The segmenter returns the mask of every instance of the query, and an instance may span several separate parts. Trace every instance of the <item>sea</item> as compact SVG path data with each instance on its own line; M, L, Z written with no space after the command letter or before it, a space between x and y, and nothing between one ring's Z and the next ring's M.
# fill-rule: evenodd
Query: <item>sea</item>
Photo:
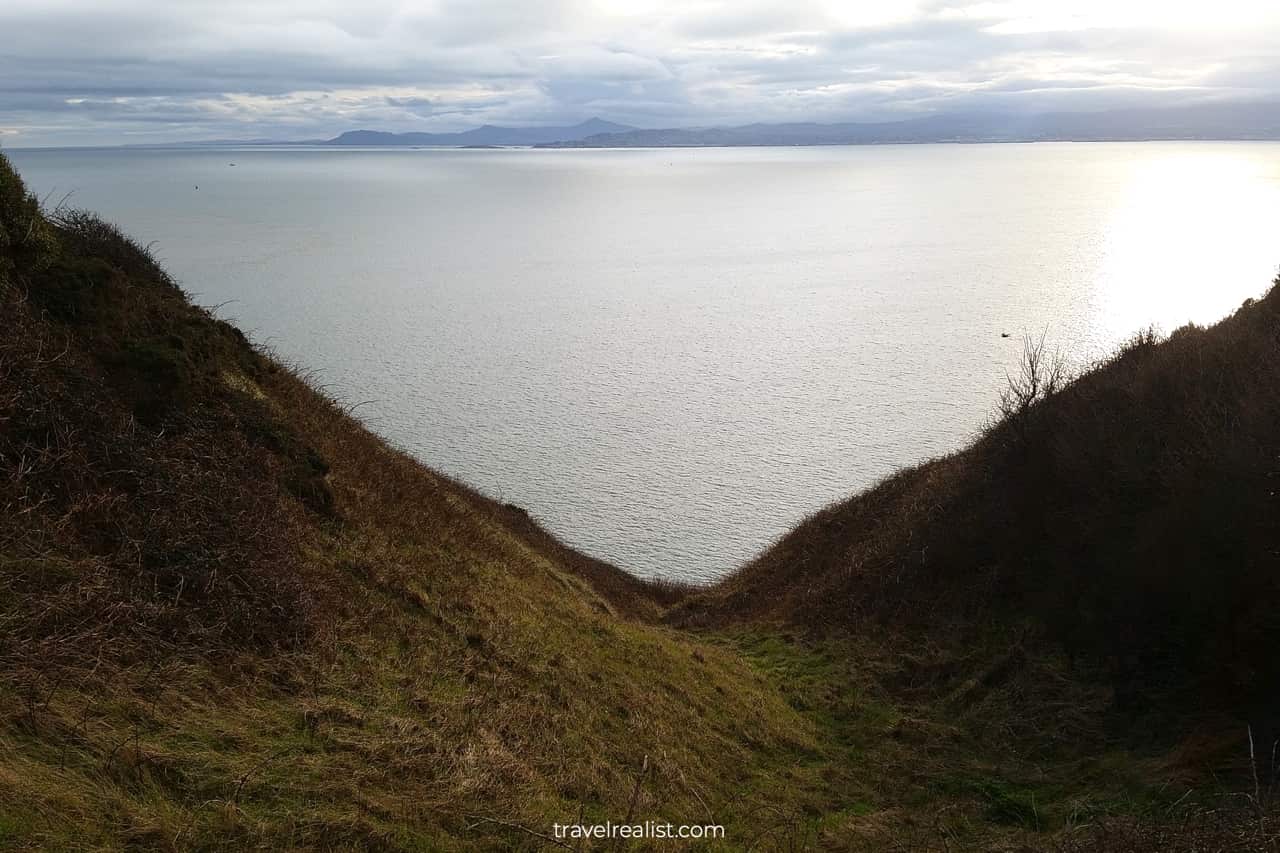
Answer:
M1028 337L1083 370L1140 330L1212 323L1268 289L1280 264L1280 143L1151 142L628 150L488 150L249 147L5 151L47 207L91 208L149 246L186 291L347 403L372 429L434 468L527 511L567 543L643 576L708 583L746 562L806 516L903 468L957 450L987 426Z

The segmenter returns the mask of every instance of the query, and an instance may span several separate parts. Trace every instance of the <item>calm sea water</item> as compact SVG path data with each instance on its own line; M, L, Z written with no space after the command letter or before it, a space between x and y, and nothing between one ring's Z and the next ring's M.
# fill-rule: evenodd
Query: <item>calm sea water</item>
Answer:
M1024 333L1043 335L1079 363L1099 356L1138 328L1213 321L1267 288L1280 260L1280 144L1151 143L633 151L87 150L9 152L31 185L50 200L96 209L154 248L185 288L282 354L314 369L376 429L429 464L530 511L564 540L642 574L704 581L728 571L814 510L909 464L959 447L986 422Z

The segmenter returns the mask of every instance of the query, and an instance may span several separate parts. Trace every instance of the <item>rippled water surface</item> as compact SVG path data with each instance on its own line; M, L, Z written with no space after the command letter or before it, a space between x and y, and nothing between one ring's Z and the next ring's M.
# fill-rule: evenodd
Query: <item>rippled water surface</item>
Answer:
M322 370L322 381L353 403L374 428L431 465L529 511L569 542L644 575L712 579L752 555L807 514L908 464L958 447L986 421L1025 332L1046 337L1079 362L1100 355L1139 327L1213 321L1267 288L1280 260L1280 144L1147 143L622 151L82 150L9 152L32 186L48 199L95 209L149 243L188 290L285 356Z

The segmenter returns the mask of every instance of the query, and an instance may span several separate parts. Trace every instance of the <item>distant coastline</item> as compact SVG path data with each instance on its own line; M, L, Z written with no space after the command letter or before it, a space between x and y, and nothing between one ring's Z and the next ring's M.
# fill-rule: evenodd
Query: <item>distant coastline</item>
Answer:
M1280 102L1213 102L1171 108L1080 112L1012 113L944 113L892 121L821 123L817 122L759 123L731 126L641 128L592 118L574 125L511 127L487 125L456 133L390 132L362 129L347 131L331 138L299 140L257 138L242 140L223 139L117 146L138 149L285 146L332 148L352 147L489 149L502 148L657 148L821 146L932 143L1131 142L1166 141L1280 141Z

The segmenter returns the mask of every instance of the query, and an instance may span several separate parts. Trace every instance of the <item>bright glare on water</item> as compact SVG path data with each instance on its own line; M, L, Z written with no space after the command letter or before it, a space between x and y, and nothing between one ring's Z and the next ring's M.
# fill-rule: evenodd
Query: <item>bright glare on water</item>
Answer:
M624 151L357 151L353 150L15 151L10 156L38 193L99 211L154 248L186 289L286 357L321 370L321 381L352 403L374 428L431 465L531 512L571 544L643 574L704 581L728 571L815 510L911 463L956 449L985 424L1025 334L1042 335L1078 364L1100 356L1139 328L1212 322L1267 288L1280 262L1280 144L1127 143Z

